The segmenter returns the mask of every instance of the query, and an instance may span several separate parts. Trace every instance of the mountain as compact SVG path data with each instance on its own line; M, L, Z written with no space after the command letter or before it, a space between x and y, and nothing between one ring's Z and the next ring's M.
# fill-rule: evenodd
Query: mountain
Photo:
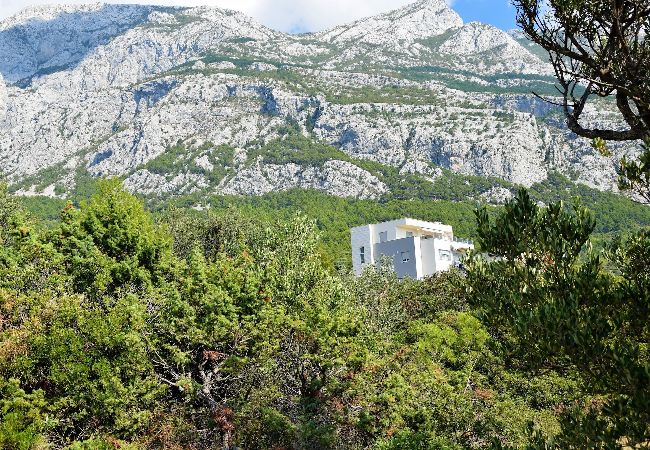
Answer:
M317 34L319 40L334 44L347 43L359 43L389 46L415 43L419 40L440 35L451 29L462 27L463 23L461 18L456 12L449 8L444 0L423 0L394 11L364 19Z
M473 186L470 197L500 201L518 185L542 184L557 173L601 190L616 191L616 162L621 155L637 152L634 145L613 144L610 158L597 154L586 140L575 137L565 128L561 111L531 95L532 89L541 94L553 94L553 74L540 51L517 35L475 22L466 24L443 0L422 0L397 10L318 33L291 35L274 31L237 12L207 7L186 8L128 5L53 6L28 9L0 23L0 148L0 169L18 194L60 196L81 190L91 176L121 176L131 190L151 196L230 194L255 195L294 188L317 189L337 196L357 198L435 197L460 195L465 189L450 188L452 182ZM610 123L616 119L612 105L604 101L586 112L593 123Z
M0 123L3 123L5 119L7 103L8 100L7 95L7 89L2 75L0 73Z
M0 24L0 70L9 83L27 80L33 76L58 71L82 60L89 51L99 46L107 44L110 40L145 22L152 9L146 7L101 5L78 6L36 7L26 9L17 15L6 20Z

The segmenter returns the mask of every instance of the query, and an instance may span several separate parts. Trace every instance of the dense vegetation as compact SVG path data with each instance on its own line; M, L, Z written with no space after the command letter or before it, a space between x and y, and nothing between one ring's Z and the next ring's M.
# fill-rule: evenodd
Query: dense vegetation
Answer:
M18 200L0 183L0 450L63 449L378 449L529 448L648 448L650 437L650 207L575 184L556 174L500 207L478 207L473 203L494 186L515 190L507 183L443 172L432 182L363 160L357 163L382 179L391 189L379 202L343 200L304 190L273 194L260 198L215 197L199 192L164 203L132 196L114 179L95 184L83 170L76 174L77 192L70 203L36 198ZM649 117L647 66L648 10L643 1L515 0L523 30L550 52L566 101L569 126L579 134L614 139L647 137ZM397 279L387 261L355 278L349 271L348 227L406 215L451 223L459 235L476 238L479 250L464 261L463 269L418 281ZM216 183L226 176L235 156L233 148L221 146L200 163L195 158L210 146L188 150L181 141L145 167L162 176L177 164ZM348 157L332 147L304 139L288 130L284 138L261 145L249 156L279 163L323 164L326 159ZM630 131L584 130L577 121L590 94L608 97L614 93ZM650 199L650 148L636 161L621 161L621 187ZM406 99L434 103L426 92L390 87L386 92L362 90L343 93L336 101ZM426 67L396 70L406 78L444 77L439 69ZM59 177L62 165L28 179L43 188ZM287 70L269 75L287 83L302 82ZM250 61L238 60L233 71L241 73ZM529 77L544 89L548 80ZM208 212L190 209L209 202ZM590 83L584 91L575 88L585 79ZM582 198L569 208L562 200ZM593 146L608 152L601 138Z
M331 266L314 223L302 217L267 216L254 219L232 207L225 212L191 213L175 208L155 216L115 181L100 182L97 194L77 208L69 204L62 209L59 220L46 227L34 220L4 188L0 194L0 449L65 448L78 449L149 448L293 448L406 449L571 446L581 448L648 439L648 321L647 232L612 247L606 270L596 256L583 256L594 223L587 212L571 213L559 205L541 211L525 195L495 214L496 226L481 209L477 234L484 248L507 258L491 263L476 259L467 274L450 273L422 281L398 280L388 268L366 271L360 279ZM586 295L566 298L561 309L553 292L565 292L568 284ZM535 304L537 314L511 314L513 305ZM566 334L575 322L575 340L555 339ZM638 301L622 308L631 292ZM606 299L609 306L601 311L598 299ZM569 255L561 265L551 263Z
M466 177L446 171L434 184L428 183L421 186L436 190L428 195L420 191L421 196L398 198L391 196L380 201L343 199L315 191L297 190L272 193L259 197L213 196L198 194L174 197L166 201L155 198L147 199L147 205L158 216L164 216L170 208L188 210L187 214L201 214L191 209L198 205L208 206L221 215L234 210L241 216L258 219L268 223L290 220L298 211L313 220L321 235L319 246L331 266L346 267L350 265L350 250L349 231L351 227L393 219L397 217L411 217L432 221L439 221L452 225L457 235L464 238L472 239L476 237L474 210L480 202L467 199L492 186L492 180L476 177ZM559 201L571 203L572 199L580 198L583 204L592 210L597 220L593 239L598 245L621 232L650 226L650 209L616 194L603 192L574 183L558 174L551 174L548 181L533 186L529 192L534 201L545 203ZM52 224L58 222L60 210L65 206L66 201L39 197L22 198L23 205L44 224ZM95 189L94 185L90 185L72 198L76 206L88 195L92 195ZM513 190L517 188L500 180L502 186ZM402 189L408 189L408 184L403 184ZM301 158L308 157L301 153Z

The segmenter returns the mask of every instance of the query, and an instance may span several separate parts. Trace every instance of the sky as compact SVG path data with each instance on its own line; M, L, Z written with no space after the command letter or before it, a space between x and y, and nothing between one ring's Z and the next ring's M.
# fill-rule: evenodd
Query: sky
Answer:
M299 32L318 31L365 17L396 9L415 0L122 0L112 1L108 3L145 3L182 6L208 5L239 10L255 18L262 23L274 29L289 32ZM465 21L478 21L494 25L505 30L515 27L514 15L515 11L508 0L448 0ZM87 3L81 0L0 0L0 19L7 17L25 7L39 4L62 3Z

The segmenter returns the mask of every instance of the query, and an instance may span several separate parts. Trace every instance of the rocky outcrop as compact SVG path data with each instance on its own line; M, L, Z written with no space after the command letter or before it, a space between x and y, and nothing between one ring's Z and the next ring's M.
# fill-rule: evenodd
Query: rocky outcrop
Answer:
M526 74L553 75L551 68L536 56L522 46L507 33L492 26L475 22L471 22L454 31L449 38L442 43L438 49L439 53L461 57L479 56L485 60L476 62L476 68L485 73L512 72Z
M276 164L264 164L259 160L251 167L242 170L217 191L220 193L234 195L262 195L270 192L287 190L296 188L307 189L313 189L326 192L332 195L347 198L376 199L387 192L387 187L379 179L368 172L348 162L333 160L325 162L322 167L312 166L304 167L293 163L280 165Z
M80 62L91 52L100 46L108 44L110 40L145 22L152 8L143 6L129 5L113 5L93 4L87 5L38 6L27 9L0 23L0 71L9 82L28 81L35 75L59 71Z
M7 90L2 76L0 73L0 128L5 119L8 99L7 96Z
M353 157L367 159L400 167L410 159L429 161L436 165L469 175L494 176L527 186L546 179L547 169L544 162L544 143L540 136L539 124L532 115L520 113L514 116L511 122L501 121L494 117L494 110L472 111L440 111L433 107L397 107L393 105L368 105L342 106L332 105L322 113L314 131L318 137L338 146ZM368 114L373 111L381 114Z
M511 200L514 196L512 192L506 188L500 187L494 187L480 195L480 199L490 204L497 205L501 205L506 203Z
M318 39L331 43L363 43L393 47L398 44L412 43L418 40L442 34L449 29L461 27L463 22L460 16L450 8L445 0L421 0L403 8L378 16L360 20L348 25L340 26L316 35Z
M8 81L28 86L34 77L73 69L77 76L58 81L63 85L76 80L83 89L101 88L110 85L126 85L179 65L229 39L269 39L277 34L238 12L204 7L192 8L174 8L133 5L108 5L96 4L75 6L44 6L32 8L0 24L0 71Z
M183 173L169 178L164 176L152 173L145 169L136 172L124 180L124 186L132 192L160 197L172 194L189 194L209 186L204 177L196 174Z
M530 82L542 87L549 84L548 66L521 37L478 23L465 24L444 0L422 0L395 11L316 34L294 36L272 31L240 13L214 8L173 8L150 6L93 5L40 7L30 9L0 23L0 71L7 83L0 81L0 173L25 192L33 193L30 178L46 171L56 187L74 189L75 174L123 176L131 190L151 195L195 192L253 194L296 188L317 189L344 197L377 198L389 189L378 172L367 169L369 160L395 168L402 174L418 174L433 182L445 168L462 174L495 177L526 186L544 180L551 169L601 189L616 190L616 161L622 154L634 153L634 145L612 145L613 157L604 157L567 131L557 110L528 94ZM268 143L285 134L289 128L312 140L333 145L324 157L295 158L299 161L328 160L322 163L266 164L253 160ZM588 111L590 122L606 124L617 120L607 103ZM148 163L164 156L166 173L147 171Z

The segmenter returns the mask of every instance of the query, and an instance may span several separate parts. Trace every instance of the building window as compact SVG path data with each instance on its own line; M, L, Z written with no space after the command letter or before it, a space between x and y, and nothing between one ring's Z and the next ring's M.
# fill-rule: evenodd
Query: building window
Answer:
M360 258L361 264L365 264L366 261L365 256L365 247L361 247L360 250Z
M439 250L439 259L442 261L452 261L452 255L450 251L446 250Z
M410 252L408 251L406 252L401 252L402 262L405 263L409 262L410 260Z
M387 242L387 232L385 231L379 233L379 237L380 243L384 243Z
M412 232L407 232L406 235L407 238L411 238L414 237L414 233Z

